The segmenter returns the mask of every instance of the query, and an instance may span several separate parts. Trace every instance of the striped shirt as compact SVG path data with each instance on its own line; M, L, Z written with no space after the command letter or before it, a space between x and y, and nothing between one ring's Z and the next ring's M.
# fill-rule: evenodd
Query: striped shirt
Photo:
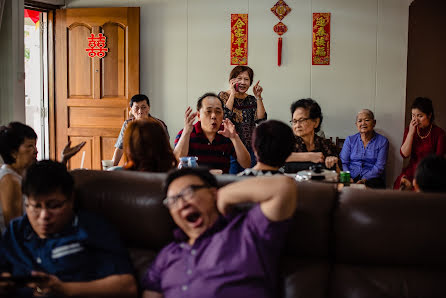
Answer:
M199 120L194 126L190 136L188 156L194 156L198 157L197 162L199 166L204 166L210 169L221 169L225 173L229 173L230 161L230 156L236 158L235 149L230 139L216 133L215 139L211 142L208 140L201 127L201 123ZM178 143L183 131L182 129L175 138L175 148Z

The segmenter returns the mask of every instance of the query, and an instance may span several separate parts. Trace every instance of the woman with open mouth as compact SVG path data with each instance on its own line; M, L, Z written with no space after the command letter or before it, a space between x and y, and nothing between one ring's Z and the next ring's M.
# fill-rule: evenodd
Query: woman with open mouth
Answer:
M254 85L253 90L254 96L246 93L253 82L254 72L249 66L236 66L231 72L229 78L229 90L220 92L219 97L224 101L225 118L230 119L235 126L238 134L249 152L251 157L251 168L256 164L256 160L251 143L252 135L256 125L262 121L267 119L267 114L263 102L262 93L263 89L259 84L260 80ZM230 174L237 174L245 169L240 166L236 159L231 158Z

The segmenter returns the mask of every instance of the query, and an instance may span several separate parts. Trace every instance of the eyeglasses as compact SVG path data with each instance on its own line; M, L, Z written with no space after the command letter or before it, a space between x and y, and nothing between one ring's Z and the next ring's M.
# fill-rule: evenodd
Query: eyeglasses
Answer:
M178 202L181 198L184 202L186 202L190 201L197 190L205 188L210 188L210 186L206 185L190 185L183 190L179 193L177 195L171 196L166 197L163 201L163 203L167 208L171 209L176 207L178 203Z
M47 212L56 212L60 210L65 204L68 200L67 198L66 200L60 201L50 201L44 205L46 206L44 208L41 203L36 204L32 204L27 201L25 203L25 207L29 209L30 212L34 215L39 215L43 209L47 210Z
M302 118L297 120L295 119L289 121L292 125L296 125L297 123L302 124L309 120L311 118Z

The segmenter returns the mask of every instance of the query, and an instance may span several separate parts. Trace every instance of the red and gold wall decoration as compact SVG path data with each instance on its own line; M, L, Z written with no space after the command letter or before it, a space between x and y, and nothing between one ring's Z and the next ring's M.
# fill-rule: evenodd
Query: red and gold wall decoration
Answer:
M277 63L280 67L282 63L282 35L287 32L288 29L286 25L281 22L281 20L283 20L291 10L291 9L284 0L280 0L269 10L280 20L273 28L274 32L275 32L279 35L278 42Z
M231 48L230 61L231 65L247 65L248 57L248 14L231 14Z
M313 13L313 25L312 56L312 65L330 65L330 31L331 13Z
M88 36L88 44L89 48L84 49L88 52L89 57L94 58L92 57L98 56L99 58L103 58L106 54L108 52L108 48L106 48L106 36L105 36L101 33L100 32L96 38L93 32L89 38Z

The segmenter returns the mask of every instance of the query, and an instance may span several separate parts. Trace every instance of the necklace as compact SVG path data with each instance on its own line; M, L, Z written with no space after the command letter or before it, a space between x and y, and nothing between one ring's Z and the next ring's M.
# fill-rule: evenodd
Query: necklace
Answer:
M428 133L424 136L421 135L418 126L417 129L417 133L420 138L423 139L427 138L430 134L432 128L432 124L431 123Z

